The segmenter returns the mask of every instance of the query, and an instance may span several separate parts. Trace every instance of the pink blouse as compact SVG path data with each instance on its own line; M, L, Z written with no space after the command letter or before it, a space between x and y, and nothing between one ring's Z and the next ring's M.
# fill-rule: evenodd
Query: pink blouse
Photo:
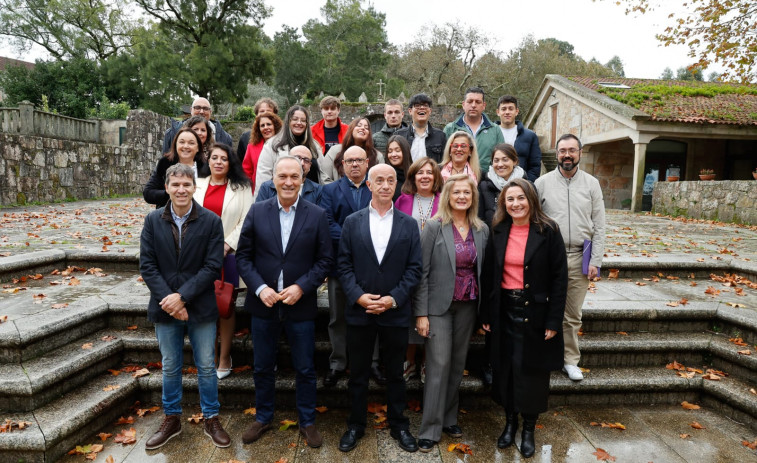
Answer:
M526 246L530 224L522 225L512 225L511 228L505 254L501 288L506 289L524 289L524 261Z

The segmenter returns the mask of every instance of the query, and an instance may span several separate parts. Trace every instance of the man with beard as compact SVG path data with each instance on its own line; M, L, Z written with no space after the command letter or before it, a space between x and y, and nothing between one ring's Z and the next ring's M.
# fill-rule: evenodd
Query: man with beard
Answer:
M604 250L605 228L605 211L602 192L598 180L593 176L578 169L582 152L581 142L575 135L565 134L558 139L556 146L556 153L558 168L538 178L535 183L544 212L558 223L566 248L568 263L568 289L563 324L563 332L565 348L563 370L571 380L579 381L584 378L578 365L580 354L578 344L578 332L581 327L582 307L587 290L588 280L598 277L598 270L601 265ZM582 272L584 253L591 253L586 275ZM586 247L585 242L592 244Z

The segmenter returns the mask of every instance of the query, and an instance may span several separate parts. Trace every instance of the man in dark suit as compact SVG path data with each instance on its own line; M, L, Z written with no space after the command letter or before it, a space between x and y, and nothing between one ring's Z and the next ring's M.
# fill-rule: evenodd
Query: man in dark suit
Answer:
M388 164L378 164L370 169L367 185L373 194L369 207L351 215L344 221L337 263L340 281L347 299L345 314L347 325L347 348L350 360L349 392L351 401L351 411L348 421L348 429L340 439L339 450L346 452L352 450L363 435L366 424L367 390L372 353L377 335L382 348L386 367L387 385L387 414L392 437L397 440L402 449L411 452L418 451L417 442L409 431L409 419L403 415L406 404L403 366L408 340L408 330L411 320L410 300L413 290L420 280L422 268L421 248L417 222L411 217L393 208L392 200L396 183L396 172Z
M254 358L254 374L257 414L256 420L243 435L243 443L254 443L272 426L274 410L276 354L281 331L285 330L291 349L292 362L296 373L296 402L299 418L300 432L311 448L321 447L322 437L315 427L316 377L314 362L315 340L314 336L317 307L317 289L334 263L325 210L299 197L299 192L305 174L297 157L283 156L276 161L273 180L277 191L277 197L253 204L243 226L236 255L238 271L249 289L244 308L252 314L252 330Z
M217 381L214 354L218 310L212 282L219 277L223 260L224 238L221 218L197 204L193 199L195 180L193 169L187 165L175 164L167 169L165 185L170 200L165 207L155 210L146 216L140 239L140 272L151 294L148 306L148 320L154 323L162 359L162 397L165 418L160 427L146 442L146 450L156 450L181 432L182 369L185 331L189 337L197 370L197 382L205 431L217 447L229 447L230 439L218 420L219 408Z
M324 185L319 205L328 213L330 232L335 256L337 254L344 221L351 214L367 207L371 199L371 193L366 184L366 175L368 168L368 160L366 151L356 145L346 150L343 161L345 175L335 182ZM324 386L329 387L334 386L347 368L346 325L344 314L346 301L344 293L337 277L336 267L329 273L328 290L330 317L328 329L332 350L329 360L329 370L324 379ZM386 382L378 367L378 350L373 355L372 375L380 383Z

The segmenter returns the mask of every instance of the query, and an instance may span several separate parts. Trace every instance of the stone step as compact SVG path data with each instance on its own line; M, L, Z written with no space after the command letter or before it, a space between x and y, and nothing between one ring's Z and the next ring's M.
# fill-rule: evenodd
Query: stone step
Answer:
M587 333L579 338L579 345L581 353L581 366L589 368L602 367L653 367L667 364L674 360L689 365L701 365L708 356L710 341L714 335L706 332L700 333L687 332L681 333L674 332L662 334L656 333L631 332L626 334L608 333Z
M31 412L20 412L3 415L8 420L32 422L31 426L25 430L0 434L0 461L47 462L55 461L67 452L78 445L91 442L91 437L99 430L115 421L136 399L139 382L127 374L115 376L108 374L98 376L63 396Z
M31 411L44 405L83 385L109 368L120 368L123 346L121 340L103 340L103 337L112 335L109 331L102 330L85 336L33 359L16 364L0 364L0 411ZM91 348L84 349L82 346L91 342Z

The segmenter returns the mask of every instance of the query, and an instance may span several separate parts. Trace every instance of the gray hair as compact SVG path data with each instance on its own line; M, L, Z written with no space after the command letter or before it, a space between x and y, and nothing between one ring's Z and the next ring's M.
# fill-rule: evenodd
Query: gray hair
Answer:
M191 178L194 186L196 184L195 180L194 169L190 166L181 163L177 163L169 167L166 172L165 177L165 185L168 186L171 176L180 177L187 177Z
M283 155L278 157L274 164L273 169L273 173L275 177L278 165L284 160L291 159L289 160L294 160L301 168L302 173L303 177L303 183L304 181L304 169L299 159L291 155L286 154L288 155Z

